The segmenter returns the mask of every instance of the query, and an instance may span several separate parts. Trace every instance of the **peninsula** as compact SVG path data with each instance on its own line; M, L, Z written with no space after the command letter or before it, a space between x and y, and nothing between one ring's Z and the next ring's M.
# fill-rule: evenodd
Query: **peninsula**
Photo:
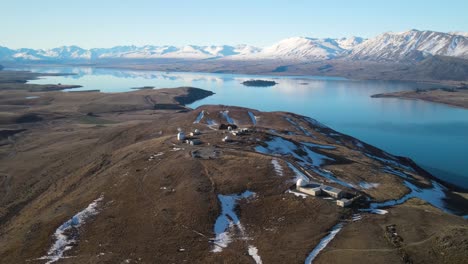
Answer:
M468 109L468 87L464 85L465 86L451 88L429 89L419 89L412 91L405 91L389 93L377 94L370 96L376 98L393 98L410 99L427 101L432 102L440 103L463 108Z
M468 215L467 193L440 182L408 158L394 156L354 138L338 132L311 118L284 112L266 112L232 106L205 105L192 110L184 105L211 95L208 91L190 87L168 89L146 90L119 93L40 91L31 92L27 89L1 89L0 96L0 257L4 263L121 263L182 263L188 261L192 263L311 263L358 262L399 263L430 262L463 263L467 256L464 248L468 234L468 224L460 215ZM312 196L308 186L319 187Z

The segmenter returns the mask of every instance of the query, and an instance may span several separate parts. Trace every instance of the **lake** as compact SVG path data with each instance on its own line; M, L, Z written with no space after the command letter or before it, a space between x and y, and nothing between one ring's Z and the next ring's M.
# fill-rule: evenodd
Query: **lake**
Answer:
M243 106L264 111L288 111L312 117L338 131L352 136L383 149L393 154L410 157L423 167L441 179L468 189L468 166L466 160L468 156L468 110L422 101L387 98L370 98L372 94L422 88L438 87L436 85L407 82L375 81L355 81L342 78L305 76L297 77L260 76L227 74L165 72L86 68L38 68L21 68L37 72L60 73L76 73L71 76L48 77L30 82L40 84L76 84L84 86L76 90L92 90L97 89L103 92L121 92L132 91L131 87L153 86L157 88L164 88L184 86L191 86L213 91L215 95L189 105L194 108L204 104L219 104ZM243 81L257 78L276 81L278 84L272 87L248 87L241 84Z

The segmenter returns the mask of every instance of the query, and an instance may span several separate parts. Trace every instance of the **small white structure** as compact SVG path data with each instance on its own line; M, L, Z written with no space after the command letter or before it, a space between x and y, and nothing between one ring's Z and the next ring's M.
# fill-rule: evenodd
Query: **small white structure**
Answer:
M222 140L224 142L231 142L231 138L230 140L229 136L225 136Z
M337 199L336 204L341 207L346 207L352 204L353 200L348 200L350 199L343 198L343 199L338 200Z
M232 131L234 129L230 126L228 126L228 131Z
M195 129L192 133L191 131L189 135L192 137L202 134L201 133L199 129Z
M177 134L177 140L181 141L185 140L185 133L181 131Z
M323 192L318 184L310 184L303 180L304 179L299 179L296 183L296 190L297 190L303 193L313 196L317 196L321 194Z
M302 179L298 179L296 183L296 188L299 188L305 186L307 183Z

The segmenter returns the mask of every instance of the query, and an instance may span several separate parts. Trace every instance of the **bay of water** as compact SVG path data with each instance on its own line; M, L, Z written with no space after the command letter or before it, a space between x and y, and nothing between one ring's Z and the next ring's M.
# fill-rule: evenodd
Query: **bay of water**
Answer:
M204 104L219 104L243 106L264 111L288 111L311 117L338 131L352 136L397 155L410 157L438 178L468 189L468 110L422 101L384 98L370 98L372 94L423 88L438 87L434 85L406 82L375 81L355 81L342 78L305 76L297 77L260 76L227 74L162 72L88 68L48 68L38 67L25 69L37 72L62 73L76 73L70 76L48 77L30 82L41 84L76 84L84 86L76 90L92 90L97 89L103 92L123 92L132 91L131 87L154 86L158 88L169 88L183 86L191 86L213 91L215 95L193 103L190 107L194 108ZM278 84L272 87L246 87L240 83L250 79L275 80Z

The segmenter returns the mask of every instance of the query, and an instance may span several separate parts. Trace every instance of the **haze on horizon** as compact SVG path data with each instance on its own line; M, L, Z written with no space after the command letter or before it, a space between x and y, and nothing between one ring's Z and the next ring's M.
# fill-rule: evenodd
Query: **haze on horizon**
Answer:
M43 1L11 1L1 4L5 10L0 28L0 45L12 48L51 48L66 45L76 45L84 48L109 47L120 45L204 45L239 44L243 43L258 46L267 46L281 39L294 36L327 37L335 38L352 36L371 37L386 31L405 31L413 28L421 30L432 30L444 32L455 31L468 31L467 1L458 0L436 1L405 1L379 2L367 0L334 2L318 1L297 1L293 3L264 1L250 1L242 0L227 3L218 1L162 1L136 0L131 2L101 1L84 0L77 2L67 2L55 0Z

